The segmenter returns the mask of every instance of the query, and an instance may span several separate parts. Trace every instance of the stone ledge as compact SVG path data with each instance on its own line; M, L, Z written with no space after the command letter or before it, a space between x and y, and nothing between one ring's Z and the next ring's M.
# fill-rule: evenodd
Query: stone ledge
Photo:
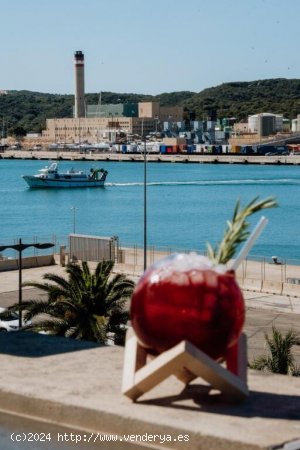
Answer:
M29 333L16 332L0 335L0 409L12 413L28 416L84 430L119 434L156 434L176 436L180 434L189 436L189 442L176 442L160 444L157 448L216 450L248 450L269 449L284 442L300 438L300 379L249 371L249 386L251 393L249 400L240 404L229 404L217 393L209 391L208 387L200 378L186 387L173 377L143 396L139 402L133 403L120 394L123 359L123 349L118 347L102 347L92 343L71 341L67 339Z
M49 254L51 255L42 255L27 257L23 257L22 260L22 268L25 269L39 267L49 266L55 264L55 259L53 254ZM9 271L18 270L19 266L19 260L17 259L7 259L3 260L0 260L0 271Z

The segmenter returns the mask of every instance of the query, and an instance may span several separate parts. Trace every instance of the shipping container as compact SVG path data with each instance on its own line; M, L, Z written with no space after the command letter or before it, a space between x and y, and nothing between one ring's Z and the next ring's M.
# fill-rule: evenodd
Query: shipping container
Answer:
M277 154L281 154L284 155L289 154L289 150L287 145L282 145L284 146L277 146L276 148Z
M258 146L253 146L254 151L259 155L261 155L272 154L276 152L275 147L276 146L270 145L264 145L266 146L256 145Z
M297 153L297 155L300 151L300 145L298 144L288 144L287 146L288 150L294 154L295 153Z
M222 153L225 154L229 153L229 146L227 145L222 145Z
M273 155L285 155L289 153L288 147L284 145L282 146L267 145L263 145L261 146L256 146L256 150L257 154L262 155L270 156Z
M240 152L242 154L250 155L256 153L255 149L251 146L247 145L249 146L242 146Z
M139 149L137 144L128 144L127 147L127 152L133 153L137 153L141 150Z
M239 145L232 145L231 148L231 152L234 153L240 153L241 149L241 146Z
M152 153L159 153L160 148L159 144L155 143L154 142L152 146L149 146L149 149L147 146L147 150Z
M214 154L220 154L221 152L222 147L221 146L221 150L219 145L212 145L211 148L211 153Z
M195 152L198 153L204 153L204 145L202 144L196 144L196 147Z

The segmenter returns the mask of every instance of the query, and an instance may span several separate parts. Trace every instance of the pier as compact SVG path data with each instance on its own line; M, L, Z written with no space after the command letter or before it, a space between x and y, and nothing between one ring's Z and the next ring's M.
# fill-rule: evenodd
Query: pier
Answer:
M184 153L178 154L157 154L147 153L147 162L178 163L222 164L245 164L268 165L300 165L300 155L272 155L268 156L233 154L223 154L215 155L206 153L200 154L195 153L191 154ZM144 155L139 153L117 153L105 152L101 153L91 152L81 153L68 150L31 150L7 150L0 154L1 159L19 159L48 160L85 161L92 161L131 162L144 162Z

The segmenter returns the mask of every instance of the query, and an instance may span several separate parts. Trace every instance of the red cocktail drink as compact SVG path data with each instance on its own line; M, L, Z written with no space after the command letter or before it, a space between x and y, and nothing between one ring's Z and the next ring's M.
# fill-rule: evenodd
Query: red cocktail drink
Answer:
M242 330L245 318L245 308L243 296L237 283L233 272L227 271L224 265L215 266L205 257L192 253L190 254L175 254L160 261L145 272L136 287L132 297L131 310L131 317L132 325L140 343L144 347L151 353L158 354L172 347L183 340L189 341L215 360L220 360L224 358L228 348L236 343Z

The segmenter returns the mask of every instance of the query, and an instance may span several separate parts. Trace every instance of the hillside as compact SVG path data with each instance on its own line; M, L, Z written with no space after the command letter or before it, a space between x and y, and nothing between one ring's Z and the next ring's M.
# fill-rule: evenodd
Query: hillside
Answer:
M248 115L263 112L280 113L290 119L296 117L300 110L300 79L270 79L247 82L232 82L209 88L197 93L187 91L166 93L155 96L123 93L102 92L101 97L102 103L119 103L145 101L160 101L162 106L182 105L187 109L195 112L198 119L206 118L208 111L216 110L218 117L235 117L241 120L246 119ZM8 91L7 95L0 95L0 119L4 126L4 131L12 132L14 128L21 127L28 132L37 132L44 128L46 118L61 117L71 117L74 100L74 95L64 95L48 94L26 91ZM97 104L99 100L99 94L91 93L86 95L86 104ZM0 129L0 135L3 130L3 125Z
M300 111L300 79L269 79L249 82L237 82L225 83L216 87L206 89L185 101L184 105L188 108L195 111L197 117L201 119L207 110L216 109L218 118L227 117L235 117L241 120L247 119L248 115L255 114L261 112L269 112L281 114L290 119L295 118Z
M4 134L8 133L11 134L15 128L22 127L27 132L39 132L45 128L46 118L55 118L72 117L73 111L74 99L74 95L67 95L49 94L27 91L8 91L8 95L0 95L0 136L2 135L3 127L3 117L4 119ZM103 103L134 102L144 101L153 98L150 96L131 94L121 94L108 92L101 95ZM86 100L87 104L97 104L99 100L99 94L86 94Z

